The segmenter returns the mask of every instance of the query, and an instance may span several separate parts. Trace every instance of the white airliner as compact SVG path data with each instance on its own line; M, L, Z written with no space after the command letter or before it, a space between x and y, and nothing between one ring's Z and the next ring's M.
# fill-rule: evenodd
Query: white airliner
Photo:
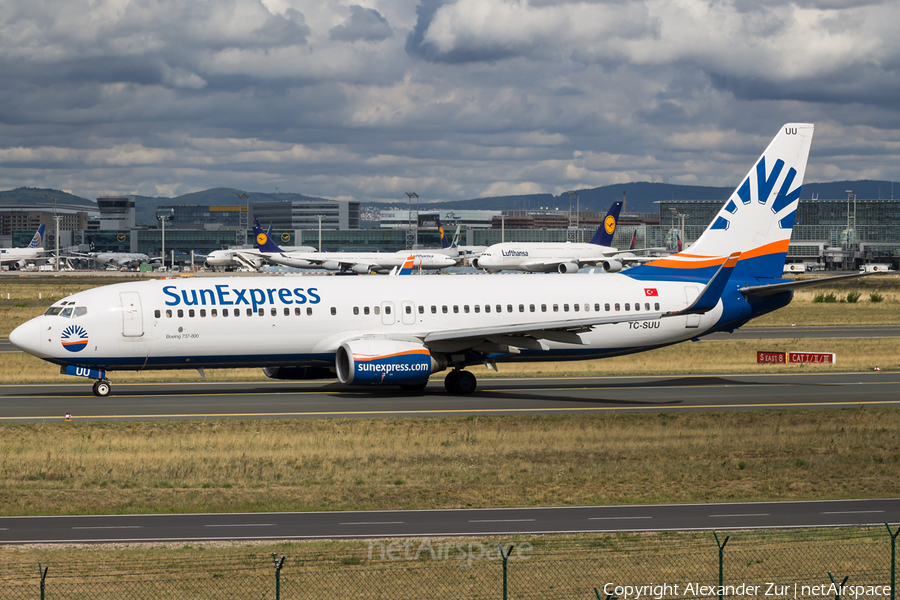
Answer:
M20 269L26 266L29 261L34 261L46 251L42 248L45 225L40 225L28 246L24 248L18 248L0 249L0 264L7 265L13 270Z
M474 267L490 271L514 270L519 271L573 273L584 267L599 266L608 272L618 272L625 266L636 263L649 262L653 258L636 256L633 252L651 250L645 249L622 251L610 246L617 224L623 202L617 201L611 206L604 220L589 243L551 242L503 242L489 246L476 258L471 261Z
M423 389L433 373L449 369L444 385L453 394L473 393L477 382L466 365L516 361L586 360L634 353L740 327L749 320L789 304L794 288L817 284L824 280L796 281L781 279L813 132L813 124L786 124L688 253L679 253L617 273L597 273L578 277L554 275L453 275L425 277L262 276L251 278L199 278L122 283L77 293L53 304L46 313L16 328L8 339L20 349L60 366L63 373L95 379L94 393L103 397L111 391L107 371L260 366L269 377L288 379L335 377L344 384L363 386L391 385L414 390Z
M208 254L205 260L205 267L246 267L255 271L268 264L267 258L273 251L266 252L259 249L233 248L229 249L216 250ZM257 225L253 228L258 246L267 245L271 233L271 225L266 232L262 230L257 219ZM279 254L282 251L314 252L315 248L308 246L297 246L278 250Z
M104 266L112 266L122 268L133 267L137 267L142 264L154 262L160 262L161 258L152 258L148 255L143 253L119 252L100 252L96 251L94 242L88 237L88 241L90 250L86 253L80 253L74 252L77 258L87 257Z
M446 254L451 245L445 239L438 218L438 226L441 233L442 249L428 250L417 249L400 251L392 253L370 252L289 252L278 247L261 229L258 222L253 230L257 235L258 249L264 253L267 261L272 264L303 269L322 269L333 271L360 273L386 273L404 266L410 256L415 256L415 268L422 270L438 270L456 266L457 259Z

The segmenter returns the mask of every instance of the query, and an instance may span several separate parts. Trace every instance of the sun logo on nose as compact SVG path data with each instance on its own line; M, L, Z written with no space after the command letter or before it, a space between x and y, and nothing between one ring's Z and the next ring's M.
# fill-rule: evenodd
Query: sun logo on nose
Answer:
M70 352L76 352L80 351L86 347L89 341L87 332L82 326L72 325L64 329L61 335L61 342L63 347Z

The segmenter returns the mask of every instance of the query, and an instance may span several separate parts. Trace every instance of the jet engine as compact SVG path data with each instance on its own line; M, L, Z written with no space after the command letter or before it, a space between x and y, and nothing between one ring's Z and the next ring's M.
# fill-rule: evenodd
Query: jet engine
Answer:
M562 274L571 273L575 273L579 270L579 266L575 263L560 263L558 267L558 272Z
M371 265L358 264L354 264L351 268L351 272L352 271L356 273L364 274L371 273L372 269Z
M442 355L433 355L422 343L387 339L357 339L342 343L336 354L336 366L337 376L340 382L351 385L398 385L404 387L424 386L432 373L443 370L447 367L447 359Z
M267 367L263 368L264 374L269 378L285 380L334 379L336 376L334 369L326 367L298 366L291 366L289 367Z
M613 273L621 271L623 267L623 263L617 260L606 260L601 263L603 270L607 272Z
M328 261L324 261L321 265L323 269L330 270L340 270L341 266L339 262L334 260L330 260Z

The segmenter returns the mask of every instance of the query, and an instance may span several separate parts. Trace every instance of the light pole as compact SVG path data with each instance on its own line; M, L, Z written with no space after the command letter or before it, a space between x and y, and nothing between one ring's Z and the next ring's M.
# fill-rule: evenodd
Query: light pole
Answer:
M156 214L157 219L161 222L161 262L162 266L165 266L165 222L174 218L174 208L167 208L165 209L157 209ZM173 256L173 268L174 266L174 254Z
M55 271L59 272L59 216L57 213L57 206L58 198L44 194L44 197L53 201L53 216L55 223Z
M677 209L669 207L669 210L672 214L674 219L680 217L681 222L680 235L680 240L682 244L682 248L678 249L680 251L686 244L685 231L685 218L690 215L681 214Z
M318 220L318 251L321 252L322 250L322 221L325 215L315 215Z
M246 246L247 242L247 230L249 226L249 202L247 202L246 207L242 204L239 205L239 233L236 242L242 246ZM241 200L248 200L249 196L241 191L235 194Z
M571 207L571 201L574 196L576 203L576 210L574 222L575 231L577 232L579 223L580 203L580 197L578 193L574 191L570 191L566 193L568 194L570 201L570 210L569 225L570 231L572 226ZM572 241L578 241L573 239Z
M408 199L408 221L407 244L407 249L417 248L418 244L418 238L417 234L418 226L418 216L419 208L418 201L419 197L416 192L406 192ZM416 198L417 204L415 216L415 229L413 229L413 219L411 205L412 198ZM412 240L412 245L409 244Z

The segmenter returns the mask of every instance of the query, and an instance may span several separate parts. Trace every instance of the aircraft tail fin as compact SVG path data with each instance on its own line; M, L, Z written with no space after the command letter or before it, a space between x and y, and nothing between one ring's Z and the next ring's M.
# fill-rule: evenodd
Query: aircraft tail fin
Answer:
M598 228L590 242L592 244L611 247L613 238L617 225L618 220L623 204L620 200L612 204L603 222Z
M697 279L709 279L730 256L736 252L741 254L734 268L734 277L744 279L781 279L796 213L815 125L800 123L791 123L783 126L704 232L693 245L670 256L640 265L630 270L629 275L637 277L673 277Z
M30 242L27 248L39 248L43 247L43 241L45 229L45 225L41 224Z
M263 230L257 218L252 229L255 236L256 243L259 250L263 252L282 252L284 251L271 240L271 224L266 232Z
M404 262L397 273L397 275L410 275L413 273L415 262L415 255L410 255Z
M440 217L438 214L435 219L439 233L440 238L441 248L446 249L451 247L450 241L445 234L444 228L441 223Z

